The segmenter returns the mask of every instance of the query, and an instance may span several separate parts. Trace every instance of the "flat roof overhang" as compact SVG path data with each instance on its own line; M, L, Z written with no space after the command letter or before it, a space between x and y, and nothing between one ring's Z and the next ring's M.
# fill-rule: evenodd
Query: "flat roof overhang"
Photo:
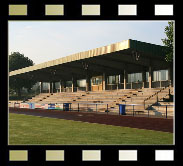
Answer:
M9 73L9 77L16 77L24 79L32 79L38 81L51 82L49 81L72 80L72 76L76 79L82 79L86 78L86 72L83 67L83 63L88 64L88 74L92 76L102 75L104 72L108 75L122 74L124 69L129 73L136 73L144 71L148 71L149 66L152 66L153 70L159 70L166 69L170 66L165 60L165 55L166 47L152 44L138 41L129 39L124 41L94 49L82 52L51 61L13 71ZM136 57L136 52L140 55L138 60Z

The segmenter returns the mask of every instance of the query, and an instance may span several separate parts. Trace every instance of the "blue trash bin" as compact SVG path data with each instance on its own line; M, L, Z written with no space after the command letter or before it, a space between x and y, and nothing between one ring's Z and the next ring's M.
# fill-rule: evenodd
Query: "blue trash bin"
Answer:
M63 103L63 110L65 111L69 111L69 104L71 103Z
M35 109L35 103L29 103L29 108L31 109Z
M124 104L119 104L119 114L122 115L126 115L126 110L125 109L126 105Z

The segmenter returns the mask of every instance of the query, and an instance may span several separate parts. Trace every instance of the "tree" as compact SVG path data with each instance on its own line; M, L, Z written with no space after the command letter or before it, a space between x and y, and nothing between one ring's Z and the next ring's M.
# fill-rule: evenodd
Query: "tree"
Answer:
M169 25L165 27L165 33L167 37L168 38L162 39L163 44L170 49L167 50L169 51L166 51L166 55L165 59L167 62L171 62L172 64L173 60L173 44L174 40L173 42L174 32L173 25L173 21L169 21L168 24Z
M18 52L14 52L10 55L9 56L9 72L20 69L25 67L32 66L34 65L33 61ZM28 89L28 91L30 90L35 83L36 82L32 80L28 80L20 78L17 76L12 76L14 77L9 77L9 85L10 89L15 90L18 95L18 97L21 97L21 90L23 87Z

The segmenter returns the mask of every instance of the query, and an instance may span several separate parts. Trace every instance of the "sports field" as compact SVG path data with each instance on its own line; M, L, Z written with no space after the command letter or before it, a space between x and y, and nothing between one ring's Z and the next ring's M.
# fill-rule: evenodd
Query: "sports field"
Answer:
M173 144L173 134L168 132L155 131L151 130L140 129L125 127L100 124L82 122L70 120L59 119L44 117L33 116L20 114L9 113L9 145L24 144L28 145L33 144L43 144L41 145L50 144L60 144L64 145L73 144L80 144L78 145L85 144L83 145L90 144L140 144L140 145L147 144L156 144L160 145L165 144Z

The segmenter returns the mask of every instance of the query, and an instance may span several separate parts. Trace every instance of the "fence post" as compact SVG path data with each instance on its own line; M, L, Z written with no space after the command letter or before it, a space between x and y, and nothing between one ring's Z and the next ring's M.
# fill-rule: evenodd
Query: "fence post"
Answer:
M120 104L119 106L119 116L120 114Z
M166 106L166 119L167 117L167 104Z
M79 111L79 102L78 104L78 113Z
M107 115L108 113L108 103L107 105Z
M96 113L97 111L97 103L96 105Z
M144 110L145 108L145 99L144 101Z
M149 104L148 106L148 118L149 116Z
M133 106L133 117L134 115L134 104Z

